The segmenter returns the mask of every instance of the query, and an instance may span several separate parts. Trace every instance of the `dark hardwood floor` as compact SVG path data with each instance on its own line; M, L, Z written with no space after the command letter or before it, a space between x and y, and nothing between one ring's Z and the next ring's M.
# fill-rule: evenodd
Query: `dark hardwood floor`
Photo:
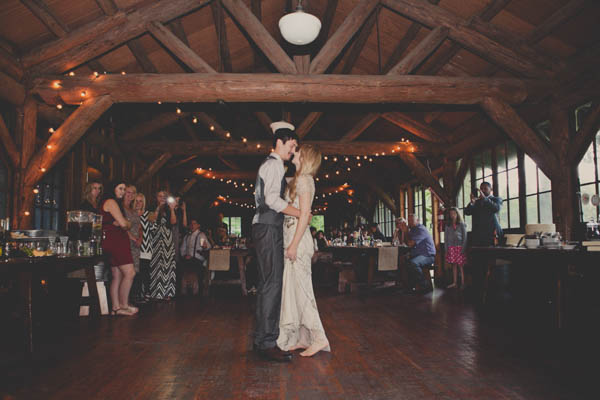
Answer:
M103 317L96 323L85 318L69 322L45 343L36 362L6 362L0 369L0 399L358 399L568 399L593 398L590 391L597 366L590 371L585 365L597 359L589 352L584 330L557 332L541 313L531 313L521 307L489 306L482 310L474 307L457 292L438 290L426 296L409 296L390 291L366 296L338 295L326 290L318 291L318 305L333 350L308 359L296 355L290 365L263 361L252 352L253 298L241 298L237 288L219 288L210 299L186 298L148 305L137 317Z

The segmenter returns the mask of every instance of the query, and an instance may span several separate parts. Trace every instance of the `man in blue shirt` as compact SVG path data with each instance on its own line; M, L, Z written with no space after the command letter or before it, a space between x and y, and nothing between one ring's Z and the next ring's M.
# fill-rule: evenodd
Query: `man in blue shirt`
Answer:
M409 277L409 287L413 292L426 293L433 290L430 280L425 277L422 270L423 267L427 267L434 263L436 252L435 246L432 238L428 230L420 223L418 218L414 214L408 215L408 225L402 223L401 229L405 231L407 239L407 244L411 249L407 264L407 268ZM413 289L415 285L419 285L419 290Z

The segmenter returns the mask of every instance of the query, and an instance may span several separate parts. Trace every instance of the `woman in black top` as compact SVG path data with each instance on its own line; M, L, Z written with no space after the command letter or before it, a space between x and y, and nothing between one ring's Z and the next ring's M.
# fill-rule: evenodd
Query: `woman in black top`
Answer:
M94 213L99 213L99 201L102 197L103 187L102 183L96 181L92 181L87 183L83 194L83 200L80 206L80 210L93 212Z

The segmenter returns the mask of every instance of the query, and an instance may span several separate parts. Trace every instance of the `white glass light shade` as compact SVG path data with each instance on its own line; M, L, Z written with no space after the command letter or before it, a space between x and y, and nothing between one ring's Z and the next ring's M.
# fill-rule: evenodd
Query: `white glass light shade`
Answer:
M284 39L290 43L297 45L304 45L310 43L316 39L321 29L321 23L319 19L313 15L312 15L299 10L284 16L279 20L279 28Z

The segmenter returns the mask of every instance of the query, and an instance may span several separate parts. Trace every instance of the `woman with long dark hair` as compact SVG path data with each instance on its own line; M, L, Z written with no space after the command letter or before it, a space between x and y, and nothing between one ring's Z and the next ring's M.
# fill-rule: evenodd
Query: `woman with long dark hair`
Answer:
M102 243L103 251L107 258L111 267L112 277L110 287L110 294L112 305L111 315L134 315L139 309L129 305L129 294L135 274L127 231L130 229L131 225L124 216L123 198L125 194L126 185L121 179L110 184L100 207L100 212L103 218L102 224L104 237Z

